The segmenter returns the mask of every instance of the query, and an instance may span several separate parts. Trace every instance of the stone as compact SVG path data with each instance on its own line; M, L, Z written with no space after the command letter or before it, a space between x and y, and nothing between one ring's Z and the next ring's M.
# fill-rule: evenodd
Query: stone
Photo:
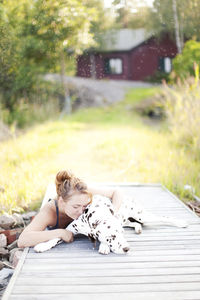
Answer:
M2 260L2 261L4 265L4 267L11 268L9 269L14 269L14 268L10 262L6 259Z
M15 248L17 249L13 249L11 255L10 254L10 258L9 260L12 265L14 268L16 267L23 252L23 249Z
M22 215L18 214L19 213L15 213L11 216L14 218L15 222L16 223L13 225L18 226L24 225L24 221Z
M1 260L0 262L0 269L1 271L4 267L4 264Z
M10 230L5 230L1 232L0 233L4 234L7 238L7 243L8 245L12 243L17 239L18 239L19 236L24 229L25 228L20 227L19 228L9 229Z
M31 221L32 219L37 213L36 211L30 211L32 212L25 213L20 216L22 216L24 221Z
M15 219L11 216L7 214L4 214L0 216L0 227L1 227L6 230L7 229L13 228L12 227L15 223Z
M17 240L15 240L15 241L11 243L11 244L7 246L7 248L10 252L12 249L19 247L17 245Z
M14 270L7 268L3 268L0 272L0 289L4 288L8 283L10 279L13 274Z
M2 247L0 247L0 258L7 257L8 257L9 251L9 250Z
M7 238L5 234L0 234L0 247L6 247L7 245Z

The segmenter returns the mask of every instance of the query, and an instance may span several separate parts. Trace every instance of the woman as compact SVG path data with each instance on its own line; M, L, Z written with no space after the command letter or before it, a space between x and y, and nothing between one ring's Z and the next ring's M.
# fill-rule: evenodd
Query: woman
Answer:
M65 171L61 171L56 176L55 184L56 182L57 199L53 199L44 205L32 221L22 232L18 240L18 247L22 248L34 246L39 243L47 241L56 238L60 238L66 242L73 242L73 234L69 231L65 229L72 221L80 216L86 207L91 202L93 194L99 194L110 198L113 204L115 212L117 212L122 202L122 196L119 190L113 189L108 190L88 188L86 184L69 172ZM52 230L44 230L47 228Z

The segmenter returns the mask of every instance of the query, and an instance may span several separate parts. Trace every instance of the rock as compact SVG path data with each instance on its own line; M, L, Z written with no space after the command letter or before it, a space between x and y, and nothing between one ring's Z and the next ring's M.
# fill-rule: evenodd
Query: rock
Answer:
M20 228L16 228L2 231L0 233L4 234L7 238L7 244L9 245L15 241L17 239L18 239L19 236L24 229L23 227L18 227Z
M2 247L0 247L0 258L7 257L8 257L9 251L9 250Z
M11 250L18 247L17 244L17 240L15 240L15 241L8 245L7 248L10 252Z
M32 219L37 213L36 211L30 211L32 212L25 213L20 216L22 216L24 221L31 221Z
M2 260L2 261L4 265L4 267L11 268L9 269L14 269L14 268L10 262L6 259Z
M4 229L8 229L12 228L12 227L15 223L15 219L11 216L7 214L4 214L0 216L0 227L2 227Z
M8 268L3 268L0 272L0 289L4 288L8 283L13 273L13 270Z
M6 247L7 245L7 238L5 234L0 234L0 247Z
M19 213L15 213L11 216L14 218L15 222L15 226L19 226L24 225L24 221L22 215L18 214Z
M0 269L1 271L4 267L4 264L1 260L0 262Z
M16 248L12 250L11 249L11 254L9 260L9 261L15 269L15 267L16 267L21 256L23 252L23 249Z

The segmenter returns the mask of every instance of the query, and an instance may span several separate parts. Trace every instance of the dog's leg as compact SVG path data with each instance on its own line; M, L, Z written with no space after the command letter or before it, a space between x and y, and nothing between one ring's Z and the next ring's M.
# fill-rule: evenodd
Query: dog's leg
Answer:
M46 242L44 242L37 244L34 248L35 252L44 252L56 246L56 245L61 243L63 241L59 238L55 238L55 239L50 240Z
M142 224L141 224L137 222L133 222L135 221L131 222L130 220L127 220L123 226L125 226L130 227L135 229L135 233L140 234L142 233Z
M144 213L142 217L143 224L146 225L154 223L157 223L165 225L170 225L182 228L184 228L188 226L188 224L185 220L177 219L170 217L164 216L160 216L149 213Z
M110 249L108 245L105 243L101 242L99 248L98 252L101 254L102 254L106 255L110 253Z

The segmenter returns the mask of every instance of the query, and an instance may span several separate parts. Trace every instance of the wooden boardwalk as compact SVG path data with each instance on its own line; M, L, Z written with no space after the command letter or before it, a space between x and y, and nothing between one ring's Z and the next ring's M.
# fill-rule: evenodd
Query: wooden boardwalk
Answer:
M3 300L51 299L76 300L112 300L152 300L200 299L200 219L176 197L161 185L131 185L118 185L126 194L136 196L147 209L156 213L183 219L189 221L189 227L184 229L168 226L146 227L141 235L136 235L130 228L125 230L125 234L131 246L131 252L126 255L117 255L112 253L107 256L98 254L97 249L93 249L87 238L82 236L76 237L74 242L70 244L63 243L44 253L34 253L33 249L25 249L16 269L4 294Z

